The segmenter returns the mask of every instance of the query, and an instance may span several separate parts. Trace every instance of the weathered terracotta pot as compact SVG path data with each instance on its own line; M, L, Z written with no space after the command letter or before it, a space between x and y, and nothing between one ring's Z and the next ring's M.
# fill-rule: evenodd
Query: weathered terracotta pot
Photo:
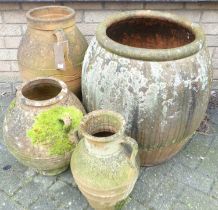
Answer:
M114 209L118 202L126 198L132 190L137 179L139 171L139 165L137 157L138 151L138 146L135 140L124 135L124 120L122 116L115 112L103 110L91 112L84 117L79 127L79 134L83 137L77 146L73 153L71 161L71 167L72 173L77 184L82 193L86 197L93 208L99 210L110 209Z
M97 30L96 37L91 42L84 59L82 74L82 86L83 100L88 111L99 109L110 109L118 112L122 114L127 122L126 133L138 141L140 151L141 164L147 166L160 163L168 159L177 153L189 139L198 127L204 116L208 102L212 77L210 60L205 41L205 37L203 32L199 25L192 23L180 17L167 13L151 11L133 11L118 14L108 18L100 24Z
M34 169L40 173L47 175L55 175L60 173L66 169L69 165L72 152L75 146L75 142L74 132L80 121L85 110L80 102L74 94L68 90L67 85L62 81L52 78L39 78L26 83L18 90L16 97L11 103L5 116L3 127L3 134L6 146L11 153L23 164ZM71 112L73 108L73 117Z
M87 48L87 42L75 24L75 11L69 7L59 6L45 6L30 10L27 14L27 21L28 25L27 30L20 44L18 51L18 62L21 75L24 80L29 80L41 76L47 77L52 76L62 80L67 84L69 89L77 95L80 93L81 79L81 67L84 55Z

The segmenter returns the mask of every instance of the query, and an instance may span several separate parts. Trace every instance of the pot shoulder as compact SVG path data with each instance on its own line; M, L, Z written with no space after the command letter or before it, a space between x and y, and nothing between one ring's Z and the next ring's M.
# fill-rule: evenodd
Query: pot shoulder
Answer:
M132 185L137 180L139 170L136 166L135 168L131 167L129 163L128 158L124 152L122 152L116 155L108 157L103 157L105 158L95 156L89 153L85 147L84 139L82 139L74 151L71 160L71 169L73 174L79 185L81 185L94 190L101 191L114 190Z
M54 31L44 31L33 29L29 27L23 37L21 41L20 45L18 49L18 58L19 64L21 68L28 67L35 70L40 69L56 69L54 60L55 58L54 51L54 47L57 42L57 40L54 34ZM84 37L76 26L64 29L64 35L68 43L68 60L66 60L67 67L73 69L80 67L81 69L81 64L86 50L88 45Z

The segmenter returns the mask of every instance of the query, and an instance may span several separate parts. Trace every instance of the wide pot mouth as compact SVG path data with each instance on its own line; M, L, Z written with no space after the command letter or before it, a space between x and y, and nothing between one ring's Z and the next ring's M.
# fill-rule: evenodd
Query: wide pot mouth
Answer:
M22 104L30 106L37 107L49 106L57 103L63 99L67 96L68 90L67 85L62 81L55 78L41 77L39 77L35 79L24 83L18 91L17 94Z
M34 28L48 30L53 30L59 28L66 28L72 26L74 23L75 11L72 9L68 7L64 6L44 6L36 8L35 8L28 11L26 15L29 25Z
M111 52L120 56L136 59L152 61L164 61L180 59L190 56L198 52L203 47L205 40L205 36L202 29L198 24L192 23L184 18L173 14L147 10L137 11L133 11L120 13L108 18L100 24L97 29L96 36L97 40L101 46Z
M124 129L125 121L121 114L112 111L106 110L98 110L90 113L83 118L80 124L79 129L80 134L86 139L92 141L101 143L114 141L124 133Z

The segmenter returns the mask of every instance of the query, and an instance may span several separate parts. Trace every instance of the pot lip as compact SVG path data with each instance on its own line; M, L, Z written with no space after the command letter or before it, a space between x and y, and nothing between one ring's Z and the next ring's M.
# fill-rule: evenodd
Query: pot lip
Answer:
M29 22L38 23L38 22L45 23L50 23L48 24L54 23L58 23L63 21L70 20L75 17L75 10L69 7L65 6L42 6L40 7L34 8L29 10L26 14L26 17ZM64 10L68 12L69 12L69 14L65 16L56 18L48 19L50 18L46 19L38 17L35 17L31 14L34 12L36 12L42 10L51 10L54 9L59 9Z
M38 77L34 79L23 83L17 92L17 97L23 105L25 105L35 107L43 107L52 105L57 103L66 97L68 93L68 89L66 84L61 80L51 77ZM49 99L43 100L35 100L29 99L23 95L22 90L29 85L31 86L32 85L40 84L44 83L49 83L58 85L61 89L61 91L54 97Z
M111 142L117 140L117 138L123 135L125 130L125 122L124 117L120 114L116 112L109 110L101 109L99 110L95 110L84 116L80 124L79 128L79 132L82 136L84 138L90 141L96 142L103 143ZM86 131L86 126L88 121L93 117L97 117L99 116L111 116L115 117L119 122L120 120L120 127L116 133L110 136L104 137L97 137L90 134Z
M96 33L96 38L100 45L107 50L120 56L141 60L156 61L165 61L181 59L192 55L201 50L204 45L205 41L205 36L203 31L200 25L191 22L185 18L174 14L157 11L147 10L136 10L134 11L122 12L114 15L106 19L101 23L98 26ZM192 32L195 36L195 40L189 44L181 46L181 47L165 49L153 49L141 48L133 47L121 44L113 40L107 36L106 31L108 27L117 22L134 17L154 18L158 19L167 20L173 22L182 26L186 28Z

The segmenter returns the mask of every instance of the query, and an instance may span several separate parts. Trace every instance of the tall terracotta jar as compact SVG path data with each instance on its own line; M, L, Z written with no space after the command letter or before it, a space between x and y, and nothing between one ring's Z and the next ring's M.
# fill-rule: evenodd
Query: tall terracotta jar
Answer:
M115 112L104 110L98 110L90 113L84 117L79 127L79 134L83 137L77 146L73 153L71 161L71 169L75 180L79 188L83 194L88 200L90 204L94 209L99 210L114 209L119 202L126 198L132 190L137 179L139 171L139 165L137 157L138 151L138 146L135 140L124 135L124 120L122 116Z
M80 95L81 77L81 68L84 55L87 48L87 42L77 27L75 21L75 11L69 7L59 6L45 6L43 7L36 8L27 12L27 30L20 44L18 51L18 63L22 78L26 81L40 76L47 77L52 76L62 80L67 84L69 89L77 95Z
M139 145L141 161L141 165L148 166L160 163L168 159L177 153L186 143L198 127L204 116L207 106L210 93L210 86L212 77L211 64L205 40L205 36L199 25L192 23L181 17L166 13L154 11L133 11L118 14L108 18L100 24L97 29L96 36L91 42L84 59L82 74L82 83L83 101L89 112L98 109L110 109L118 112L122 114L127 122L127 134L136 139Z
M65 83L59 80L52 78L39 78L23 84L23 86L17 91L16 98L11 103L5 116L3 127L3 134L6 146L11 153L23 164L34 169L40 173L46 175L55 175L60 173L66 169L69 165L72 152L75 146L76 137L75 133L85 111L82 105L76 96L69 91Z

